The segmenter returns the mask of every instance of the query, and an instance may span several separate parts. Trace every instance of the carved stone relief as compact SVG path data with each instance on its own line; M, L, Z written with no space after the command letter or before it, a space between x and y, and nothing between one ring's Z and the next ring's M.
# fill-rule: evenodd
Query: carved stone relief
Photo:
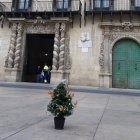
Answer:
M113 47L117 41L121 40L119 39L129 38L134 40L140 44L140 24L138 23L133 23L125 22L123 23L101 23L102 32L102 36L103 40L100 47L100 54L99 58L100 72L99 76L100 82L100 86L107 87L112 87L112 51Z
M53 57L53 67L52 65L53 70L58 70L59 65L58 67L59 56L59 53L60 49L59 51L60 47L59 49L60 45L60 23L56 23L55 26L55 33L54 44Z
M101 43L100 50L99 62L100 68L100 72L103 73L104 71L105 65L104 67L104 62L106 61L110 61L109 64L113 64L112 63L112 55L111 53L111 58L109 58L110 54L111 52L112 54L112 49L115 43L119 40L123 38L130 38L140 43L140 31L139 33L140 29L140 25L138 24L134 24L127 22L123 22L125 23L122 23L114 25L110 24L111 25L101 25L103 34L103 42ZM110 68L108 68L108 73L112 71L111 68L112 70L112 65L110 65ZM107 52L105 52L109 54L105 54L104 48L108 48L109 51ZM109 56L105 58L104 56ZM104 45L109 44L106 46ZM106 59L108 60L105 60Z
M17 27L17 37L16 42L15 53L14 64L14 68L19 68L20 64L20 61L21 57L20 59L21 55L21 48L22 40L23 26L20 22Z
M33 23L34 25L39 24L45 25L46 24L46 20L44 20L40 17L36 17L36 21L35 19Z
M110 27L110 31L111 30L115 32L120 32L121 31L126 32L130 32L134 30L134 25L132 23L128 22L123 22L123 23L115 25L111 25Z
M100 67L100 71L103 72L104 70L104 40L101 44L100 50L99 63Z
M70 50L69 46L70 36L69 37L68 32L66 35L65 48L64 62L64 69L66 70L70 70L71 69L72 61L71 57L70 56Z
M12 31L11 36L9 49L5 62L5 67L9 68L13 68L14 67L14 63L15 51L16 44L17 32L17 23L13 23L12 27L11 28L11 33Z
M56 23L55 28L55 35L54 44L53 59L53 70L69 70L71 67L70 53L69 48L69 41L66 34L66 24L64 23Z
M40 22L36 22L33 24L26 25L26 33L28 33L32 34L33 32L33 34L37 33L44 34L44 33L49 34L54 34L54 28L53 24L47 23L45 23L41 24Z
M21 53L21 47L22 39L23 25L20 23L13 23L11 29L11 33L12 31L11 37L9 49L5 62L5 67L8 68L19 68Z
M53 70L63 70L67 69L67 70L71 68L71 64L69 46L69 40L68 42L64 41L66 40L66 23L48 23L40 19L35 20L37 21L32 22L28 22L24 24L24 28L23 30L23 25L19 23L13 23L11 30L12 30L11 39L10 45L7 57L5 61L5 67L10 68L19 68L19 66L21 59L21 48L23 31L28 34L40 34L55 34L54 42L53 61L53 67L52 65Z
M129 22L126 22L122 23L122 29L125 31L131 31L133 28L133 24Z
M110 46L111 44L110 48L111 46L111 50L112 48L115 43L116 42L121 39L125 38L129 38L134 40L138 42L139 42L140 36L140 34L134 33L122 33L118 34L114 33L111 33L109 36Z
M64 70L64 60L65 46L65 35L66 29L66 25L67 24L63 23L62 22L60 30L61 34L60 45L59 60L59 70Z

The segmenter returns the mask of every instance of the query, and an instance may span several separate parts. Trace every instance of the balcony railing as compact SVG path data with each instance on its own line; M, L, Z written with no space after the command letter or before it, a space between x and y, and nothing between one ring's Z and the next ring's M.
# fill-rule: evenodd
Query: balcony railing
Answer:
M81 4L80 0L72 0L71 3L68 3L68 1L65 1L61 0L56 2L50 1L34 1L32 2L32 6L30 7L28 7L28 4L22 3L15 4L13 7L12 2L2 2L2 3L4 6L3 11L6 12L17 12L22 11L27 12L25 11L32 12L57 12L58 11L62 12L66 12L81 11ZM2 11L1 9L0 11Z
M85 11L131 11L129 10L135 11L140 10L140 0L90 0L89 2L85 2Z

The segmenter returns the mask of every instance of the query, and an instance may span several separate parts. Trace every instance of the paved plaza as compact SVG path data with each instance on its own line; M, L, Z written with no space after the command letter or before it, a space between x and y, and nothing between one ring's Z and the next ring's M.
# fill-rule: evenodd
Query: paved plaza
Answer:
M119 93L117 94L104 94L103 89L100 93L92 92L89 93L85 92L73 92L75 95L74 100L78 100L78 105L73 114L73 115L66 118L64 130L55 130L54 127L53 117L50 113L46 112L47 105L51 98L48 96L47 92L48 88L35 88L25 87L21 85L21 87L7 87L1 86L0 89L0 140L140 140L140 101L139 90L133 97L133 93L129 95L124 93L124 94Z

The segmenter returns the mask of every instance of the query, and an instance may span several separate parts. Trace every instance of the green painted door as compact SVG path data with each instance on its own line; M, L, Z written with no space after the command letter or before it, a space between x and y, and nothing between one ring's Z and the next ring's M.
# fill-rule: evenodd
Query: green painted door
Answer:
M119 41L114 45L112 53L112 85L113 87L122 88L129 88L140 89L140 45L134 41L130 39L124 39Z

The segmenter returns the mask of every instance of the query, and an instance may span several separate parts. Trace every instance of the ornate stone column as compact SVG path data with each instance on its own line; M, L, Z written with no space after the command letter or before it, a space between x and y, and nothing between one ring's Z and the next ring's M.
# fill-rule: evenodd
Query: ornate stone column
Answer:
M104 28L103 29L103 40L101 44L100 51L99 63L100 67L100 72L99 76L100 80L100 87L110 87L110 64L109 49L109 42L108 40L110 32L108 28L108 27Z
M20 23L19 22L17 29L17 37L16 42L15 53L14 64L14 68L19 68L20 64L21 50L22 37L23 29L23 25Z
M12 31L10 43L10 45L9 49L8 54L5 61L5 81L18 81L20 71L19 67L20 61L21 45L22 31L23 31L22 24L20 23L13 23L11 31Z
M60 46L59 60L59 70L64 70L64 60L65 46L65 36L66 28L66 24L64 23L61 24L61 30L60 28L61 33Z
M5 67L8 68L13 68L14 64L14 59L15 53L14 55L15 51L16 42L17 32L17 23L13 23L12 27L11 28L11 33L12 31L11 37L9 49L8 54L5 61Z
M70 54L70 45L69 47L70 37L69 32L67 32L65 36L65 48L64 61L64 77L63 75L64 79L67 79L68 84L70 81L70 71L72 64L72 60Z
M60 45L60 23L56 23L55 26L55 33L54 44L53 59L53 64L51 74L51 83L55 84L59 82L60 82L60 81L63 77L63 72L58 70L59 68L59 59Z
M101 44L100 51L99 63L100 67L100 72L104 72L104 40Z
M66 31L66 23L64 23L62 22L60 26L60 24L56 24L55 29L56 27L55 38L54 48L53 57L53 70L51 72L52 76L51 74L51 83L55 84L56 83L60 82L60 80L65 78L66 79L69 81L69 72L67 72L66 73L64 64L65 54L65 47ZM69 56L68 54L67 58Z
M54 70L58 70L58 69L59 63L58 65L59 59L58 61L59 57L59 53L60 39L60 23L56 23L55 26L55 32L54 45L53 58L53 64L52 69Z

